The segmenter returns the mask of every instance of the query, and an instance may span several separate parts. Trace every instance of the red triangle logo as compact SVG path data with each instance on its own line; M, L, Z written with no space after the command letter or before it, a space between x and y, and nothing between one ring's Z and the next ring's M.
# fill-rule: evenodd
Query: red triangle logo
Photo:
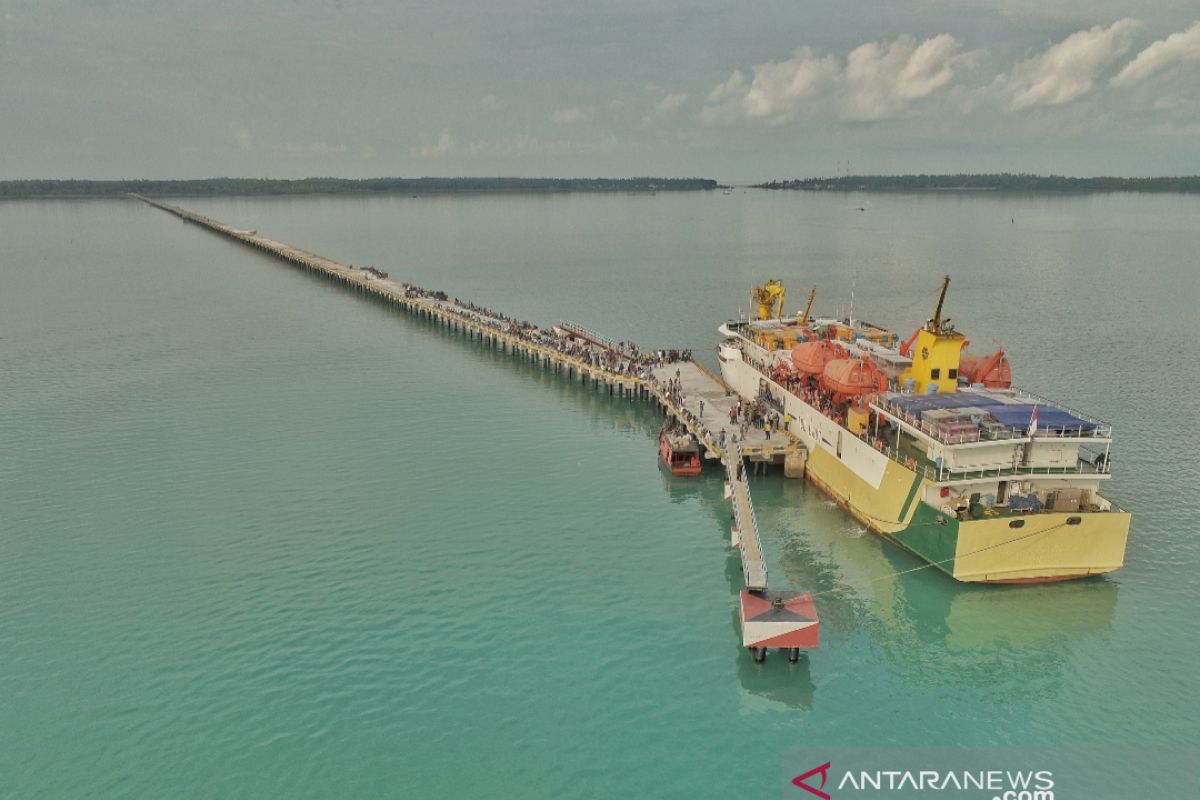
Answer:
M827 773L831 765L831 761L826 763L796 777L791 781L794 785L807 791L823 800L831 800L831 796L823 791L827 780ZM820 788L815 788L806 783L807 779L818 773L821 775Z

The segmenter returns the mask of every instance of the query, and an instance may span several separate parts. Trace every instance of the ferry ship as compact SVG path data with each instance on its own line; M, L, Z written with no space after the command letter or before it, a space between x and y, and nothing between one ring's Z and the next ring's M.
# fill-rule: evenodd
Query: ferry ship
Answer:
M942 314L949 276L941 284L933 316L908 338L862 320L810 317L815 288L803 312L783 318L784 286L773 280L752 291L756 317L722 324L718 355L724 382L744 399L772 406L807 449L806 477L866 527L962 582L1033 583L1072 579L1110 572L1122 567L1131 516L1100 493L1110 475L1111 425L1012 385L1011 365L1003 349L987 355L967 354L968 341Z

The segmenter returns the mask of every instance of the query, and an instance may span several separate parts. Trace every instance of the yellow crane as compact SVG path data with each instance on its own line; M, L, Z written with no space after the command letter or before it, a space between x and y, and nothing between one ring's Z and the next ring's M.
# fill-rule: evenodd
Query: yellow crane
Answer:
M949 318L943 319L942 312L944 301L950 280L950 275L945 275L941 284L937 301L934 312L933 317L928 320L924 329L936 335L953 335L953 327L949 325Z
M757 306L757 314L756 319L761 320L778 319L782 317L785 293L785 288L780 280L770 279L762 287L752 287L752 300Z
M815 285L809 295L805 309L802 314L797 314L797 324L801 326L807 325L810 317L811 310L815 297L816 289Z

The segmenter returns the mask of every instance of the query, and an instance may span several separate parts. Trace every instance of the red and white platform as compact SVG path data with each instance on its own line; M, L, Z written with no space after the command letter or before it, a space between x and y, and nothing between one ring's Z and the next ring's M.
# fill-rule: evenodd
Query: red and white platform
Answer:
M777 648L789 650L814 649L818 647L819 637L819 620L811 592L798 592L769 590L761 591L743 590L740 595L740 614L743 646L763 652L768 648Z

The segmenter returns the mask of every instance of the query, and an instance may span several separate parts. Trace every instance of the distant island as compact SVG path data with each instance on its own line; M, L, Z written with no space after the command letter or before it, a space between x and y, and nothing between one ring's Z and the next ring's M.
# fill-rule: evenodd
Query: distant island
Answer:
M266 196L281 195L340 195L542 193L691 191L717 189L719 184L715 180L692 178L437 178L379 178L357 179L335 178L274 179L224 178L178 180L14 180L0 181L0 199L65 198L111 198L133 193L153 197Z
M879 176L868 175L797 179L759 184L751 188L787 190L828 191L929 192L971 192L975 191L1051 193L1144 192L1200 192L1200 176L1139 178L1103 177L1081 178L1002 173L997 174L913 175Z

